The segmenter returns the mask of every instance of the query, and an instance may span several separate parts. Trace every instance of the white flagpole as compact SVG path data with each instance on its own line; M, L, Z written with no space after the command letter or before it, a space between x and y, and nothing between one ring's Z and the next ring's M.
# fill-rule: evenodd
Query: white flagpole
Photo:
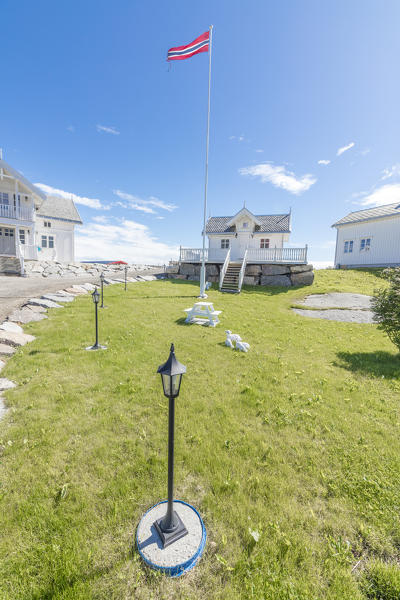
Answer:
M209 67L208 90L208 108L207 125L206 148L205 182L204 204L203 227L203 238L202 261L200 276L200 298L207 298L205 291L206 272L205 265L205 248L206 228L207 206L208 171L209 140L210 120L210 102L211 80L211 67L212 45L212 31L213 27L212 24L209 28Z

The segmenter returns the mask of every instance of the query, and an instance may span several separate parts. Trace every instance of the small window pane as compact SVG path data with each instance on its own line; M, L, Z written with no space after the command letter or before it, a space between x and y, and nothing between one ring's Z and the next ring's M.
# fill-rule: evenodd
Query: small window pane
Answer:
M47 236L41 236L41 244L43 248L47 248Z
M19 239L21 244L24 245L25 243L25 230L20 230L19 233Z
M54 248L54 238L53 236L49 236L48 241L48 247L50 248Z
M221 239L221 249L228 249L229 247L229 239Z

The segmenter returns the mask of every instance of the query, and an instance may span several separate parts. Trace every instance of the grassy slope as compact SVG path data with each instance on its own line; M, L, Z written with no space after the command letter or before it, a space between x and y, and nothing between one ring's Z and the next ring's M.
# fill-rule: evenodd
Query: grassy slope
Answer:
M245 288L240 296L222 295L214 289L209 294L217 309L223 309L221 325L214 329L183 325L183 309L192 305L198 285L187 282L154 282L131 285L125 294L121 285L106 288L108 309L101 312L100 341L109 345L107 352L88 353L82 349L92 341L93 307L90 297L79 298L71 305L50 313L49 319L26 327L38 340L18 352L3 374L18 381L19 387L6 395L11 411L0 424L0 439L4 447L0 461L0 599L12 599L192 599L259 598L309 600L367 598L357 581L369 558L399 559L398 499L400 494L399 381L400 363L394 347L375 326L303 319L288 309L311 290L307 288L293 290ZM157 366L167 359L170 341L175 341L177 357L188 367L177 406L176 462L176 496L192 503L202 512L209 535L206 553L198 567L186 577L172 581L144 567L132 547L136 525L145 510L166 495L167 400L162 395ZM368 293L383 282L370 272L320 271L312 292L345 291ZM249 354L234 352L224 346L224 329L231 329L252 345ZM261 533L256 544L248 530Z

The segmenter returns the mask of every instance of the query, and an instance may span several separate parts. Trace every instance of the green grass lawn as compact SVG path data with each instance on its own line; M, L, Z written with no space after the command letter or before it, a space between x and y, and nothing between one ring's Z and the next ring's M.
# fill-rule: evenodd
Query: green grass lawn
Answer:
M317 272L314 287L293 289L245 287L238 297L211 290L208 297L223 314L216 329L184 324L184 309L192 305L198 292L197 283L176 281L151 282L106 288L107 310L100 311L100 342L108 345L108 351L88 353L83 348L93 342L93 304L89 295L50 313L48 320L25 327L38 339L18 351L2 373L20 384L5 395L10 411L0 423L0 600L97 599L246 599L297 600L398 599L400 595L399 561L400 557L400 454L399 421L400 360L393 344L374 326L301 318L289 309L310 292L344 291L367 293L384 284L378 273L330 270ZM173 580L144 567L134 547L135 528L146 509L166 496L167 400L163 395L157 367L167 359L171 342L175 343L177 358L187 366L176 411L176 497L194 505L202 514L209 536L202 561L187 576ZM237 333L252 346L247 355L224 347L225 328Z

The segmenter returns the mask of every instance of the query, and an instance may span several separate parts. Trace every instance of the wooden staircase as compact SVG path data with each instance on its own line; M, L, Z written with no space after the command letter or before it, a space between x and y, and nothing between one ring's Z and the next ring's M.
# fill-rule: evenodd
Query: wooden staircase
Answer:
M8 256L0 256L0 275L16 275L20 276L22 267L21 266L21 261L18 257Z
M238 262L230 262L228 265L222 284L220 290L221 292L232 293L240 293L239 285L240 271L241 271L242 263Z

